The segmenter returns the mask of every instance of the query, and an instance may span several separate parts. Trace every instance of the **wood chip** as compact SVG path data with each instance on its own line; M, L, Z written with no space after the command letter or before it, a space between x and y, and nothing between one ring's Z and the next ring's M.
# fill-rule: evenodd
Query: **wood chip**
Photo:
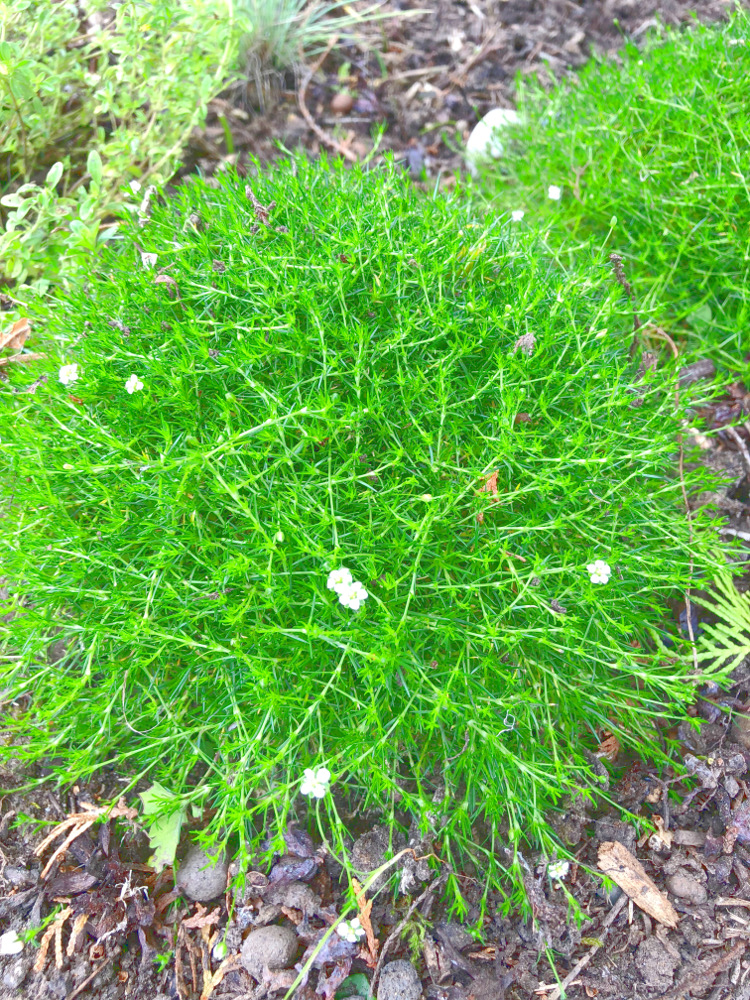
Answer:
M679 916L668 899L648 876L639 861L619 842L606 842L599 847L598 862L600 869L622 889L634 903L650 916L669 927L675 928L679 921Z

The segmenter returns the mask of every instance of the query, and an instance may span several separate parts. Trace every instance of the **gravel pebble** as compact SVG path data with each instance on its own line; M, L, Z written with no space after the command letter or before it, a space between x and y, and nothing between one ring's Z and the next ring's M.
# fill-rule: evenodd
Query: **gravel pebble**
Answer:
M226 853L208 852L197 846L191 847L179 868L177 878L177 886L183 894L194 901L207 902L221 895L226 889L228 864Z
M260 983L265 966L272 970L287 968L292 965L298 946L297 936L290 928L278 925L270 925L251 932L245 940L241 949L241 963Z
M411 962L404 960L396 960L385 965L381 973L377 994L377 1000L418 1000L422 995L422 988L420 979Z
M667 887L672 894L688 902L696 905L706 903L708 896L706 888L696 879L689 875L681 873L678 873L669 877L666 881Z

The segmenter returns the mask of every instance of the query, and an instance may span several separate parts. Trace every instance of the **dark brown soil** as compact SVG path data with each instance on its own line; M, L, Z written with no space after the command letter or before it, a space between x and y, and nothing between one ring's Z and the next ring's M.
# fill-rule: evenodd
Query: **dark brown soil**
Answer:
M595 811L571 801L551 820L577 859L561 882L550 878L544 861L530 853L521 860L534 920L523 920L494 897L483 924L481 941L465 930L479 921L480 884L463 878L468 913L463 926L448 921L434 870L411 866L409 892L378 895L372 910L373 930L392 958L412 959L429 1000L556 1000L556 978L562 981L587 954L592 956L568 986L567 997L750 1000L750 807L750 662L738 670L730 692L705 688L692 713L705 721L700 731L684 725L677 734L683 760L695 773L691 783L619 755L607 765L612 786ZM0 958L0 997L118 1000L196 1000L220 962L205 943L217 929L226 931L230 959L250 926L279 922L314 940L343 901L336 865L293 834L287 857L276 859L277 884L270 896L265 869L241 897L226 895L201 907L175 895L170 871L158 877L148 866L146 837L127 819L92 828L70 843L44 878L41 870L63 836L39 855L34 851L53 827L89 805L116 797L117 777L111 774L99 784L58 797L48 790L5 795L0 823L0 930L25 931L68 907L57 950L53 937L40 972L32 969L40 951L28 943L19 955ZM615 52L624 38L643 39L656 21L677 25L694 15L708 21L725 15L731 3L633 0L509 0L498 2L432 0L430 13L411 18L394 17L340 41L308 83L305 100L316 124L357 160L371 152L373 126L387 126L378 151L393 150L416 180L441 177L444 184L461 165L460 147L474 123L491 107L512 105L515 75L537 73L545 80L578 67L594 53ZM299 91L307 75L302 67L297 76L274 82L260 113L257 86L237 87L213 104L207 129L194 136L188 168L210 173L223 161L273 160L282 147L320 153L321 141L300 112ZM594 875L600 845L619 841L636 857L680 916L675 930L651 918L617 889L607 895ZM750 476L731 440L720 440L706 460L735 476L735 487L704 499L724 511L730 530L750 535ZM285 993L281 977L262 987L244 970L231 969L211 995L246 1000ZM333 960L296 994L300 1000L333 994L337 966ZM621 809L657 824L660 837L639 836L634 822L623 822ZM378 833L374 827L354 847L364 870L368 851L377 851ZM307 918L297 906L307 891L318 899ZM428 5L392 0L386 6L395 12ZM351 968L373 978L364 957L355 957ZM0 774L4 787L20 783L20 773ZM210 917L205 933L199 926L201 913ZM228 150L223 115L233 138ZM69 946L77 918L80 934ZM575 918L568 896L581 908Z

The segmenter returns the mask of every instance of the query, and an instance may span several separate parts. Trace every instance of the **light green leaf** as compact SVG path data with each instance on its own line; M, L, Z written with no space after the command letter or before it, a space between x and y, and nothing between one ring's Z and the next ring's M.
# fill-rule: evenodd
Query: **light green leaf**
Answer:
M335 994L335 1000L346 1000L346 998L361 996L365 997L369 996L369 983L367 977L361 973L355 973L344 979L339 988Z
M181 828L186 816L186 804L184 800L156 782L139 795L143 804L143 817L146 823L150 845L155 852L149 861L157 871L174 863L176 852L180 837Z
M100 154L97 150L91 150L88 155L87 162L87 170L96 186L101 186L102 176L102 162Z
M50 188L56 187L62 177L63 169L63 163L60 161L56 161L47 173L45 180L45 185Z
M692 313L687 317L687 321L693 329L701 329L712 322L712 311L709 303L705 303L700 306Z

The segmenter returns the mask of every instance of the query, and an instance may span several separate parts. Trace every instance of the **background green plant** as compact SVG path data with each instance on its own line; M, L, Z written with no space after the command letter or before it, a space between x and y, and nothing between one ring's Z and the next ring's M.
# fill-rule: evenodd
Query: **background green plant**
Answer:
M673 458L681 414L674 411L674 372L639 373L628 352L633 315L608 267L594 261L571 277L559 272L532 239L516 240L501 219L482 229L464 196L421 198L394 168L369 173L296 160L246 184L229 172L216 189L196 180L109 248L83 288L74 288L48 312L51 354L0 388L7 417L1 444L2 495L16 497L0 538L3 572L18 582L26 607L1 630L14 652L5 672L6 694L34 693L13 753L25 759L47 758L60 780L80 779L107 762L160 782L178 797L196 784L209 793L214 834L238 833L241 853L292 811L303 768L326 763L356 808L377 808L391 824L416 818L423 831L440 837L443 858L470 864L490 885L506 862L520 887L523 867L499 848L554 842L544 813L567 793L588 794L597 783L588 761L604 728L627 745L664 759L656 720L680 718L696 682L691 658L659 646L654 637L667 615L666 602L717 566L716 536L702 513L687 525ZM329 570L345 564L371 593L362 610L353 614L325 587ZM606 558L614 572L606 587L591 584L585 566L595 558ZM53 626L71 643L64 659L50 664L46 653ZM81 376L71 387L58 382L58 366L76 362ZM328 796L315 809L336 826L339 796ZM145 388L128 396L124 383L135 372ZM688 489L707 485L705 471L690 472Z
M524 121L512 134L500 171L487 178L496 208L526 209L525 223L546 229L548 244L564 265L575 267L576 247L588 241L624 255L642 315L667 325L667 330L692 353L705 355L736 368L748 350L747 330L750 317L746 291L750 258L750 22L746 11L738 9L727 23L709 26L695 24L681 32L660 28L641 49L628 44L611 59L592 58L573 82L563 81L547 92L535 81L519 81L518 108ZM561 203L548 199L546 189L552 184L564 187Z
M115 232L114 212L121 201L132 197L129 181L163 183L173 175L190 132L203 118L208 100L225 85L237 46L232 0L149 0L128 0L113 7L103 0L87 3L85 24L77 3L42 0L6 0L0 7L0 274L19 297L45 293L53 283L89 261L92 253Z

